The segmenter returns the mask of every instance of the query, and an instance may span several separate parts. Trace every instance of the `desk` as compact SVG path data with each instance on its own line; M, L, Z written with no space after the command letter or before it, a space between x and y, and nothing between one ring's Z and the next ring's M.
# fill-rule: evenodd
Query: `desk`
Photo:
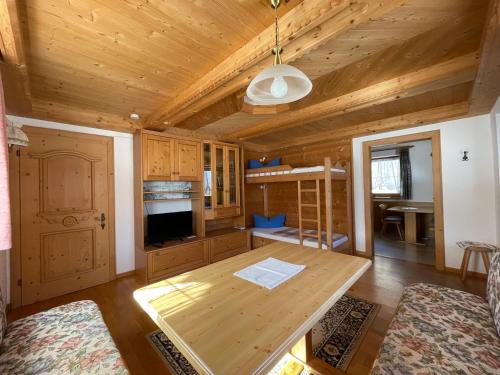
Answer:
M277 242L258 249L146 286L134 292L134 298L163 331L200 374L265 374L298 342L302 339L343 294L352 286L371 265L371 261L363 258L281 242ZM306 265L305 270L288 281L272 290L268 290L234 276L233 273L269 257L293 263Z
M410 243L418 244L417 239L417 214L433 214L435 209L431 206L414 207L408 206L396 206L387 209L387 211L398 212L403 212L405 221L405 242Z

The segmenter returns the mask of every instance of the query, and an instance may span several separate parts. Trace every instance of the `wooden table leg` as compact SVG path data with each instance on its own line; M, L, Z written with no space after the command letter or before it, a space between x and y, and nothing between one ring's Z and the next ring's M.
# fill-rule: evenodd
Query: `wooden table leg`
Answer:
M313 358L312 343L312 330L311 330L298 342L297 342L291 350L291 354L302 362L306 364Z
M417 226L416 213L414 212L405 212L404 217L405 215L405 242L412 243L417 243Z
M465 281L467 276L468 267L471 253L471 250L465 249L461 267L461 277L462 281Z

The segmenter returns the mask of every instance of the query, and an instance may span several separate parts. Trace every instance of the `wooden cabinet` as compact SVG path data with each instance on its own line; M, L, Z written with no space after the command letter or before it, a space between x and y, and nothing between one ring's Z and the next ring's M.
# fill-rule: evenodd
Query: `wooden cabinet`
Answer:
M199 240L197 241L157 250L152 250L147 253L147 273L148 281L152 282L159 279L165 278L207 265L209 261L208 247L205 241Z
M146 134L143 137L143 164L144 180L167 180L169 181L174 179L174 158L175 140L170 138Z
M167 137L145 133L143 136L142 155L143 153L143 180L158 181L201 181L201 142Z
M256 249L267 245L272 243L277 242L274 240L260 237L252 236L251 239L251 243L252 243L251 247L252 249Z
M240 162L240 151L238 146L214 142L204 143L205 198L206 219L212 219L236 216L240 215L241 187Z
M250 250L248 232L246 231L239 231L218 236L207 240L209 244L209 251L210 263L216 262L242 253Z

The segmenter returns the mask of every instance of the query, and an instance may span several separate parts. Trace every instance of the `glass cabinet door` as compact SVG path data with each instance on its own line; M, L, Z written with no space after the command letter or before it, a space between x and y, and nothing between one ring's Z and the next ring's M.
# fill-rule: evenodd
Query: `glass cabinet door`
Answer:
M238 150L233 148L228 147L228 151L227 155L228 161L228 203L231 207L237 205L238 201L238 176L237 178L238 172Z
M215 176L216 198L216 204L219 208L219 206L224 206L224 197L225 193L224 184L224 149L222 146L218 146L214 145L215 154L214 158L215 166Z
M211 143L204 143L203 149L204 165L204 205L206 209L211 209L213 205L212 204L212 167L211 163L212 159L211 150Z

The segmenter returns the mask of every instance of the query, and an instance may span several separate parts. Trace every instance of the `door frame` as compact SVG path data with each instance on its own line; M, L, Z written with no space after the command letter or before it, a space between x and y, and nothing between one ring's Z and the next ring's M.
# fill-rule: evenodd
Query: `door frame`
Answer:
M22 276L21 259L21 226L20 213L21 207L20 164L20 146L13 146L9 148L9 179L11 206L12 236L12 248L10 252L10 307L14 308L22 306L22 289L21 280ZM84 140L104 140L107 146L108 174L108 216L107 220L109 227L108 233L109 237L109 281L116 279L116 257L115 234L115 192L114 169L114 148L113 137L46 128L26 125L22 127L28 134L30 130L35 131L44 131L46 135L55 136L59 134L66 134L70 136L77 136Z
M431 140L432 146L433 195L435 230L435 266L437 270L444 271L445 267L444 228L443 206L441 152L441 141L440 130L431 131L392 137L363 142L363 178L364 200L365 228L365 243L367 256L373 259L374 255L373 214L371 187L372 174L371 173L371 148L378 145L426 140Z

